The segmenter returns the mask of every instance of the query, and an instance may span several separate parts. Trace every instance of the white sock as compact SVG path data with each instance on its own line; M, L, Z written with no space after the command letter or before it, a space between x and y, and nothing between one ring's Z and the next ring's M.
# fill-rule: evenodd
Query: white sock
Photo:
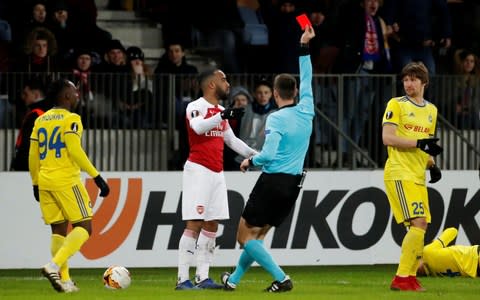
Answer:
M206 279L209 278L209 269L210 265L213 260L215 246L216 232L210 232L202 229L199 235L197 242L197 266L195 280L197 283Z
M189 279L189 267L194 263L195 251L196 238L197 234L193 231L186 229L181 237L179 242L178 259L178 282L182 282Z

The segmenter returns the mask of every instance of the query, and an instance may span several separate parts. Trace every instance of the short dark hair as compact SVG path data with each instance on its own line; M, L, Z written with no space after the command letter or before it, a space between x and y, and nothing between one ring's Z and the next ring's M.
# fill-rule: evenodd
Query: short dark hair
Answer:
M262 77L254 83L254 89L253 87L254 92L259 86L266 86L272 89L272 87L271 82L266 79L268 78Z
M292 75L284 73L285 74L280 74L275 77L274 84L274 90L276 90L281 98L284 99L293 99L295 96L296 86L297 88L296 80Z
M27 87L28 87L32 90L38 90L44 97L46 93L46 80L43 78L39 76L32 76L34 77L27 78L24 83L24 88Z
M216 68L208 68L200 73L197 78L198 83L201 88L202 88L204 83L205 83L207 79L214 75L215 72L219 70Z
M47 95L47 99L53 103L57 104L61 104L62 99L61 94L64 89L65 88L69 86L70 86L70 81L62 78L54 81L50 84L48 90Z
M179 45L182 51L185 51L185 47L183 43L179 41L175 40L171 40L166 43L166 45L165 50L166 48L168 52L169 47L173 45Z
M428 85L429 81L429 75L428 70L425 65L421 62L411 62L406 65L403 68L400 76L402 81L406 76L408 76L420 79L421 82L427 85Z

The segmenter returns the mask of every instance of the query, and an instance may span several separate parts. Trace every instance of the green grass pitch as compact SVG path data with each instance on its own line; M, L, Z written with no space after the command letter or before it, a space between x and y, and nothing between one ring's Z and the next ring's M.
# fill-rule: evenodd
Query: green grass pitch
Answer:
M259 267L254 267L249 270L235 292L229 292L221 290L183 291L174 291L174 285L176 278L176 268L130 268L132 283L128 289L122 290L109 290L103 287L102 282L103 269L72 269L71 274L81 291L73 294L61 294L53 290L47 280L41 276L39 270L0 270L0 299L25 299L29 300L44 299L79 299L83 300L112 299L118 300L123 299L150 299L161 300L165 299L188 300L245 299L249 300L270 299L299 299L303 300L318 299L336 300L341 299L480 299L480 280L470 278L419 278L427 291L422 293L389 291L389 285L396 268L394 265L375 265L371 266L326 266L304 267L284 267L285 271L291 276L294 284L293 291L282 294L269 294L261 291L273 281L266 272ZM212 278L218 281L220 274L229 268L212 268L210 272Z

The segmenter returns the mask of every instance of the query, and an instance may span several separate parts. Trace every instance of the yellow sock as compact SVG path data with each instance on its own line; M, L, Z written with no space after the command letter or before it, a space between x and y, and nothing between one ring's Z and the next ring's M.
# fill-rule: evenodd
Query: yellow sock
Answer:
M65 240L65 237L57 234L52 234L51 241L51 254L53 258L58 251L63 245ZM59 270L61 278L62 281L66 281L70 280L70 277L68 265L68 261L66 261L61 267L60 265L60 270Z
M456 228L452 227L445 229L442 233L436 240L442 243L442 248L447 247L456 237L458 233L458 231Z
M61 266L66 263L69 258L70 257L77 252L78 252L82 245L88 240L89 236L87 230L82 227L78 226L73 228L73 229L66 237L62 247L60 248L52 259L52 261L59 266Z
M417 274L417 270L419 266L420 262L423 257L423 247L420 247L421 251L420 252L416 252L415 257L416 259L413 264L410 270L409 275L410 276L416 276Z
M416 268L422 256L423 252L425 230L421 229L417 227L410 227L402 242L400 260L396 275L406 277L413 274L414 276L416 273Z

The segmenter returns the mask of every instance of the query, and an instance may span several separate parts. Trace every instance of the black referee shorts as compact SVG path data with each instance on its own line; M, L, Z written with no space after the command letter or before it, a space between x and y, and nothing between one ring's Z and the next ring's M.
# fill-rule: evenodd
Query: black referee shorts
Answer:
M289 214L295 203L301 189L300 184L303 175L293 175L281 173L270 174L262 173L258 179L250 195L243 212L242 217L246 220L248 224L258 227L262 227L268 224L272 226L279 226Z

